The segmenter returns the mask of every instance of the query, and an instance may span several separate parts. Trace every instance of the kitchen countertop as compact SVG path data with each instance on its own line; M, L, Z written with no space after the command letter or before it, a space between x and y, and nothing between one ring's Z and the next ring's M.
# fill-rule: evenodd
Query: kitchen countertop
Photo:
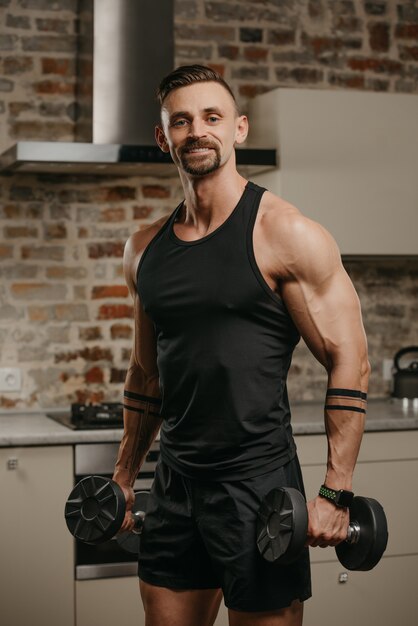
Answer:
M122 429L86 430L77 431L69 429L47 417L43 412L0 413L0 447L39 445L71 445L77 443L112 442L119 442L122 435ZM410 430L418 429L418 408L403 409L401 401L388 399L369 399L366 423L366 432L377 431ZM317 402L291 404L292 416L292 427L295 435L318 434L324 433L323 412L323 403Z
M112 429L82 430L73 430L55 421L42 412L22 412L13 414L0 414L0 447L38 445L70 445L78 443L120 442L123 430L119 428ZM57 413L58 411L48 409L47 413Z

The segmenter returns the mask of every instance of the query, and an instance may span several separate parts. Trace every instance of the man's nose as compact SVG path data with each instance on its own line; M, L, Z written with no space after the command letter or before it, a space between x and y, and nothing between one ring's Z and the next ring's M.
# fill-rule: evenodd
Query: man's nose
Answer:
M206 134L206 128L203 120L199 119L200 118L197 118L193 119L189 127L189 134L190 136L199 138L205 136Z

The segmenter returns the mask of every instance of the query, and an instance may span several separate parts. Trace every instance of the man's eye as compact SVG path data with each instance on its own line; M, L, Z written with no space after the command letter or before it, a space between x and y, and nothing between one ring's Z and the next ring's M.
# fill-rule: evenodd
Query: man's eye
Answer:
M172 125L175 126L184 126L182 125L186 124L186 120L182 119L174 121Z
M219 118L216 116L211 116L208 118L210 122L215 122L219 121Z

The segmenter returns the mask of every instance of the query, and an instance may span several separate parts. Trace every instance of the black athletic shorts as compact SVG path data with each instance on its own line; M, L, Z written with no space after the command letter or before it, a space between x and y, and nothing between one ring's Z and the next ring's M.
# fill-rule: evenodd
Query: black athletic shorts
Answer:
M271 611L287 607L296 599L303 601L311 596L309 552L307 547L295 563L288 565L267 562L259 553L256 543L256 519L261 499L273 488L283 486L294 487L304 492L302 477L297 456L285 465L269 473L238 481L205 481L186 478L161 461L158 462L142 534L138 573L141 579L151 584L174 589L195 589L222 588L226 607L231 609L250 612Z

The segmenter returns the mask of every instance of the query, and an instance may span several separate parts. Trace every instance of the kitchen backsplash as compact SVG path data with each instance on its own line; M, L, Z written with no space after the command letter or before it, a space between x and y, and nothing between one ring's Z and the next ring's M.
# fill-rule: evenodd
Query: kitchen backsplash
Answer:
M123 278L121 260L124 243L131 233L174 209L182 196L178 180L115 179L103 178L79 179L24 175L5 179L2 186L0 215L3 233L0 249L0 346L3 364L22 368L24 384L22 393L0 395L0 407L67 405L69 401L119 400L132 342L132 305ZM399 347L417 342L418 292L418 259L358 259L344 263L360 295L373 370L370 391L371 397L387 394L390 386L382 380L382 360L391 357ZM295 400L322 399L326 383L325 372L302 342L296 350L289 379L290 396Z
M121 260L123 245L130 233L173 209L182 196L178 180L18 175L0 180L0 338L1 364L22 368L23 388L19 393L0 394L0 409L67 405L70 401L119 400L132 341L132 307L122 275ZM418 9L415 2L396 1L254 0L216 1L176 0L175 5L176 64L198 62L212 65L231 83L244 110L250 97L279 86L292 86L418 93ZM76 114L77 0L0 0L0 151L18 139L73 140ZM389 393L389 383L382 380L382 362L402 346L418 342L418 259L358 259L345 263L360 296L373 370L369 394L376 397ZM296 350L288 382L292 400L323 399L326 382L326 374L302 342Z

